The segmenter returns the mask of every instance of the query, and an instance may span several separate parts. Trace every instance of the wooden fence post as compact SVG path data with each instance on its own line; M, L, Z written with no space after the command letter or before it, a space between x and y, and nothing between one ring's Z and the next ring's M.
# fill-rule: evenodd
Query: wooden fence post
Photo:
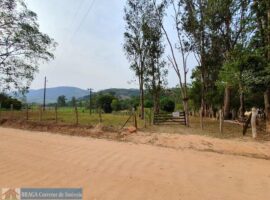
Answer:
M243 134L245 137L246 132L251 121L252 113L248 116L248 118L243 127Z
M102 119L101 110L99 107L99 123L102 123Z
M270 135L270 107L268 107L266 121L266 133L269 133Z
M144 128L146 128L147 119L146 118L146 112L144 110Z
M203 128L203 107L201 107L199 113L200 111L200 126L203 131L204 126Z
M56 104L55 109L55 122L58 123L58 109Z
M29 119L29 115L28 104L26 104L26 118L27 122Z
M42 121L42 108L43 107L39 106L39 121Z
M223 111L221 108L219 111L219 122L220 120L219 127L220 133L223 133L224 117Z
M151 127L152 123L152 109L150 107L149 120L149 124Z
M134 125L137 130L137 122L136 111L134 114Z
M256 120L258 112L258 110L257 109L253 107L252 109L251 122L252 133L252 137L255 139L257 136L257 135Z
M78 110L76 104L75 106L75 113L76 125L78 125Z
M10 105L11 115L11 119L13 119L13 113L14 107L13 109L13 104Z

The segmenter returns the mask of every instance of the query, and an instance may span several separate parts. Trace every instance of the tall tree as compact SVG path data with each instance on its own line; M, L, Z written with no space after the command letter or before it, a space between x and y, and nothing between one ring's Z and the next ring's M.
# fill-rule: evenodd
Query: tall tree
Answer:
M267 0L254 0L253 3L252 10L255 16L255 24L254 28L255 30L255 34L253 38L253 47L257 49L257 52L261 55L261 59L264 60L265 66L264 64L264 69L259 71L257 74L257 84L258 82L263 86L264 92L264 97L265 111L267 119L266 128L267 132L270 133L270 2Z
M66 105L66 100L67 100L65 95L62 95L58 97L57 100L57 105L61 107L67 106Z
M144 77L146 65L145 66L146 55L148 52L147 40L146 42L143 32L143 27L146 22L146 14L147 14L145 9L147 5L147 0L127 0L126 6L124 10L125 14L124 18L126 22L126 31L124 34L125 41L124 48L127 57L130 62L130 67L135 73L138 78L139 83L140 95L141 117L143 120L144 116Z
M77 101L76 97L73 96L71 100L71 103L73 107L76 107L77 103Z
M149 53L147 54L146 61L145 85L149 91L152 97L154 106L154 112L159 114L160 106L160 97L162 88L166 85L166 80L167 70L165 67L166 63L163 58L164 50L163 37L163 33L160 25L159 18L156 12L149 13L149 18L148 23L144 25L144 33L145 37L149 44Z
M170 56L167 57L176 74L178 78L182 100L183 105L186 116L186 125L189 126L189 110L188 103L189 99L188 94L187 78L188 70L187 61L191 48L191 46L187 39L187 32L184 31L183 26L183 18L182 5L180 1L174 1L172 0L168 1L164 0L159 5L156 0L152 0L155 7L155 11L156 11L159 18L160 24L170 49ZM171 6L174 12L173 15L173 21L174 19L173 28L176 30L177 40L176 44L173 44L172 40L169 35L165 27L163 22L163 18L162 18L164 10ZM178 58L177 53L181 54Z
M154 58L153 52L154 46L156 44L156 35L153 35L157 29L153 32L154 22L153 17L155 17L156 13L154 13L153 5L151 1L145 0L128 0L125 9L125 16L124 18L126 22L126 31L124 35L125 40L124 49L128 59L130 60L131 68L135 73L138 78L140 91L141 118L144 119L144 91L145 79L147 71L147 65L152 65L151 60L155 62L154 64L161 62L153 59L158 58L156 54Z
M49 36L40 32L36 13L28 9L24 1L25 0L0 0L0 90L4 90L17 89L21 91L27 90L33 78L34 73L38 70L39 61L48 61L54 57L51 52L55 48L56 44Z
M237 44L241 43L242 36L245 34L248 28L250 13L250 0L182 0L185 12L185 30L190 33L196 55L198 55L198 62L201 70L202 84L202 107L206 107L205 102L208 84L209 74L217 65L230 58L230 53L233 51ZM230 84L228 82L225 90L224 105L225 118L229 118L230 106ZM221 55L218 60L214 60L215 64L209 64L216 50Z

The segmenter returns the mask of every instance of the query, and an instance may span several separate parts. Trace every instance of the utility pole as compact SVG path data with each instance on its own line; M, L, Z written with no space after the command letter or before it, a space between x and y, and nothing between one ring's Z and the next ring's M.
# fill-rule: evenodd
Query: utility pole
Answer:
M92 95L92 90L94 89L90 88L88 89L89 91L89 113L91 116L92 112L92 107L91 109L92 105L91 99Z
M46 103L46 87L47 79L45 75L44 86L44 91L43 104L43 111L45 111Z

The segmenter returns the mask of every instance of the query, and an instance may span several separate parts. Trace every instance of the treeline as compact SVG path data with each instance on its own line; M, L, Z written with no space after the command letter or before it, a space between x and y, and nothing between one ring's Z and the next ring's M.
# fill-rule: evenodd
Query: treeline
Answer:
M20 101L17 99L11 97L7 95L2 93L2 95L0 92L0 109L11 109L12 105L13 107L13 109L18 110L20 110L22 108L22 104L21 101Z
M102 109L104 113L109 113L121 111L135 111L139 107L140 101L138 96L124 97L119 96L115 94L117 93L108 91L109 92L104 92L94 93L91 97L87 96L77 99L73 96L71 100L69 100L63 95L59 96L56 103L51 103L46 106L52 107L56 106L61 107L75 107L75 106L87 109L97 110ZM180 101L177 104L176 96L177 94L175 89L163 91L162 90L160 104L160 109L165 112L173 112L176 106L181 107ZM147 92L145 95L144 108L153 108L154 103L151 97L151 94Z
M191 110L200 111L202 116L213 116L219 108L223 110L225 119L230 119L234 115L240 118L244 118L244 112L252 107L263 107L269 120L270 97L270 1L266 0L165 0L158 1L154 0L126 0L124 19L126 23L124 50L130 63L130 67L137 77L140 91L140 105L144 105L144 92L148 91L154 103L155 112L159 112L161 91L166 87L166 80L167 70L173 70L178 80L178 91L187 119ZM192 72L192 84L187 83L190 70L189 59L196 59L197 65ZM142 119L145 106L141 106Z

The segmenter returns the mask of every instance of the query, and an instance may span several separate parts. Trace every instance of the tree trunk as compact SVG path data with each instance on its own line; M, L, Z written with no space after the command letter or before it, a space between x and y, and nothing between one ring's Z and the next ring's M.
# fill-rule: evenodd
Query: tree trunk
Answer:
M184 99L183 102L184 109L185 113L186 122L186 126L189 127L189 110L188 103L188 99Z
M269 88L265 91L264 96L265 111L266 119L266 132L269 133L270 133L270 90Z
M225 90L224 103L224 119L229 119L230 117L230 109L231 93L231 88L230 86L226 86Z
M154 105L154 111L155 113L159 113L160 110L159 97L160 99L159 94L155 93L157 94L154 94L154 99L153 97Z
M203 125L203 107L201 107L199 111L200 119L200 126L203 131L204 126Z
M222 109L220 109L219 112L219 120L220 124L219 125L220 133L223 133L223 130L224 118Z
M144 93L143 86L141 86L140 89L140 99L141 113L141 119L144 119Z
M243 94L241 87L240 90L240 94L239 98L240 102L239 114L239 118L242 119L244 118L245 107L244 106L244 92Z

